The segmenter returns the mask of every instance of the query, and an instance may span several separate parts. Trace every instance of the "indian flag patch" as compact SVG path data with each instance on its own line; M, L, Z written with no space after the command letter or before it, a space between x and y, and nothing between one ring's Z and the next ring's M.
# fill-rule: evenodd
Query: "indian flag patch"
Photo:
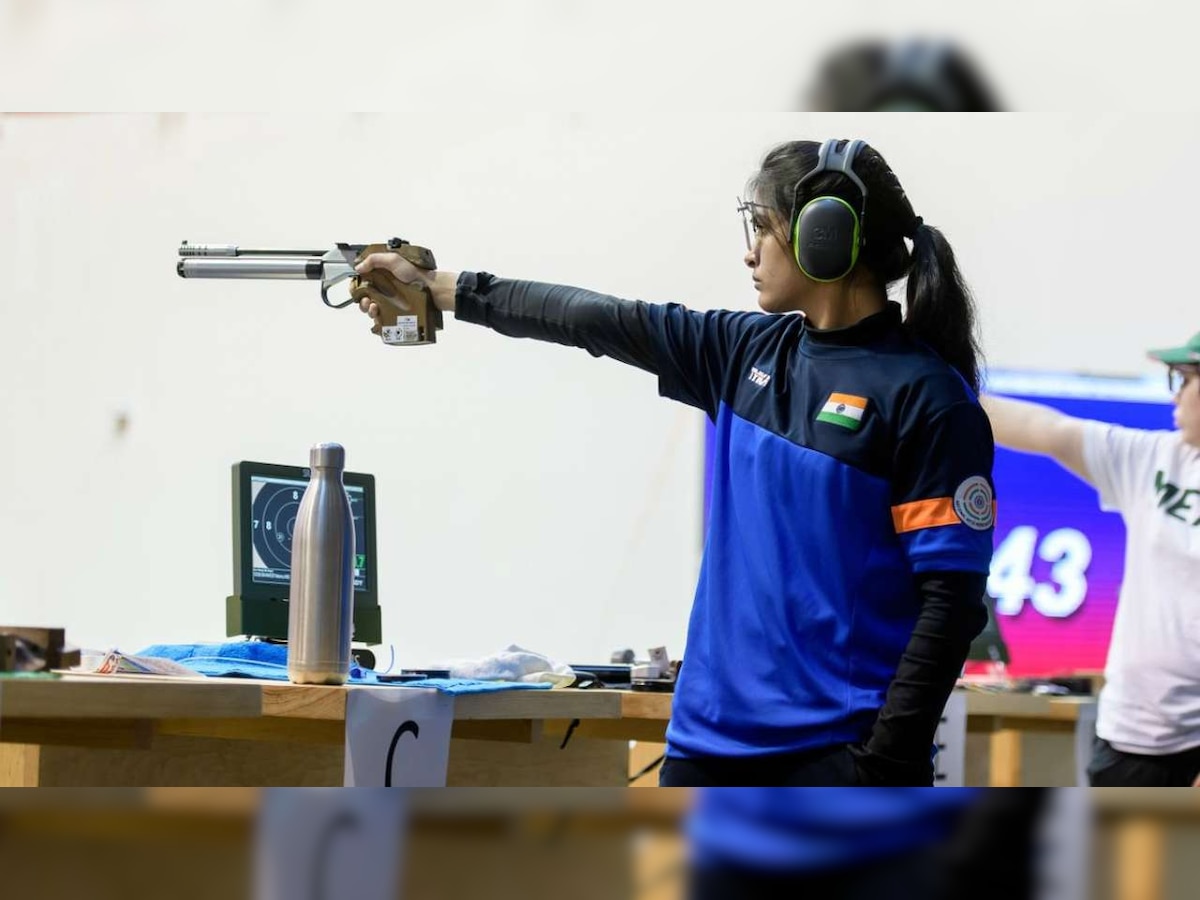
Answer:
M868 403L866 398L836 392L831 394L816 420L840 426L853 431L859 428Z

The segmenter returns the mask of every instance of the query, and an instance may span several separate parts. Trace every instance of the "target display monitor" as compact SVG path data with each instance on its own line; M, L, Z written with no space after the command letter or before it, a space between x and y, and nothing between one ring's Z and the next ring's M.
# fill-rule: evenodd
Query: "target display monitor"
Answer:
M292 541L299 506L311 474L310 468L246 461L234 464L232 473L233 513L234 592L227 600L226 627L228 635L245 635L280 640L287 639L287 602L290 585ZM377 597L374 476L368 474L344 472L343 481L351 505L355 528L354 591L354 641L377 645L381 640L381 620Z

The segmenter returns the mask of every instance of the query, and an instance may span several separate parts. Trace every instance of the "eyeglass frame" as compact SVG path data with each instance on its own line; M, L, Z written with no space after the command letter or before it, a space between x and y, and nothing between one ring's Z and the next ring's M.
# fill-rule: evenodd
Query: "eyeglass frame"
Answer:
M1187 385L1192 378L1200 378L1200 361L1193 363L1175 363L1167 366L1167 372L1168 388L1171 394L1175 395Z
M752 217L760 213L765 216L774 211L772 207L750 200L745 200L738 195L737 200L737 212L741 214L744 233L748 252L753 252L757 243L757 228L752 235L751 227Z

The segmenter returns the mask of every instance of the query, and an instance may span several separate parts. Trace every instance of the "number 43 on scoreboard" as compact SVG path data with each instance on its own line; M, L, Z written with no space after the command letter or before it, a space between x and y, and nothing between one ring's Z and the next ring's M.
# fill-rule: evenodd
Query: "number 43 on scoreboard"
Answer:
M1061 528L1048 532L1040 541L1037 528L1030 526L1017 526L1010 531L993 554L987 590L996 601L995 609L998 614L1012 616L1019 614L1028 598L1038 613L1049 618L1065 618L1077 612L1087 595L1086 573L1092 559L1092 548L1087 536L1074 528ZM1043 561L1050 564L1051 583L1035 581L1033 575L1035 553Z

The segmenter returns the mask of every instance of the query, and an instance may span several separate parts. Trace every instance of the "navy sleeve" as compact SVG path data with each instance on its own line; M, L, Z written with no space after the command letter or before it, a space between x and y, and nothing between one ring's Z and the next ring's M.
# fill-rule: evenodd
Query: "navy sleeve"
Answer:
M970 644L988 622L984 595L987 575L973 572L929 572L917 577L922 608L886 695L886 699L865 745L850 748L855 755L861 784L880 786L929 786L933 781L932 748L939 720L967 657Z
M923 396L916 401L902 418L892 480L893 525L908 556L921 602L920 612L867 743L855 750L862 783L880 785L926 785L932 783L931 747L942 710L962 669L971 641L988 621L984 597L993 549L995 504L992 487L994 442L988 418L974 397L948 402L936 396Z
M988 418L974 398L955 402L931 411L917 406L907 416L897 444L892 483L892 512L895 529L915 572L942 571L988 572L993 551L995 504L992 477L994 442Z
M594 356L606 356L658 375L660 394L702 409L715 418L725 371L735 347L749 332L773 318L763 313L720 311L696 312L677 304L654 304L626 300L578 288L535 282L500 279L486 273L462 272L457 285L455 315L458 320L479 324L509 336L530 338L583 348Z

